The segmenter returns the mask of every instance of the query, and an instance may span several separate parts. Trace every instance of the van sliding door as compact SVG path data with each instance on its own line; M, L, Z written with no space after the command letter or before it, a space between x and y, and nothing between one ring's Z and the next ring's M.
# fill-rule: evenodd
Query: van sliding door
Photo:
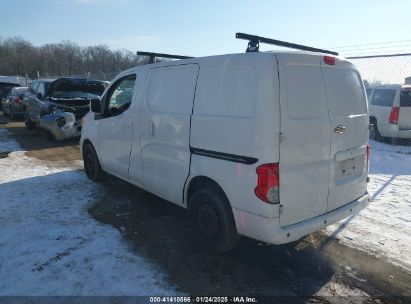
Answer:
M189 145L190 129L190 121L199 67L195 64L188 64L154 68L148 72L145 95L142 108L141 124L141 144L143 171L143 185L150 191L165 199L178 204L183 203L183 188L189 173L190 161L190 149Z

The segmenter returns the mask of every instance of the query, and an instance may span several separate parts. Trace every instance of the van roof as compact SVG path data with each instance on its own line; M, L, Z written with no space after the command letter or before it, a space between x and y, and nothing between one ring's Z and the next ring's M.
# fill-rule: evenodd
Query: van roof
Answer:
M246 56L255 58L260 57L260 58L265 57L265 58L274 56L280 54L298 54L303 56L334 56L327 54L307 51L295 50L270 50L272 51L256 52L251 52L239 53L216 55L200 57L194 57L186 59L167 61L141 65L123 71L116 76L116 78L122 77L125 74L136 71L158 67L173 65L177 65L193 63L202 63L211 62L216 63L223 62L221 63L227 62L232 58L241 56L246 57ZM350 61L343 57L335 56L335 57L344 62L352 64Z

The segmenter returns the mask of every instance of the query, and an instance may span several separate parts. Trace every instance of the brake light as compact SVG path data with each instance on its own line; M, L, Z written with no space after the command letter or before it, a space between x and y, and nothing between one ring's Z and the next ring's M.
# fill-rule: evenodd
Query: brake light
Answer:
M399 109L400 111L399 107L392 107L389 117L389 123L392 124L398 124L399 114Z
M336 62L336 58L332 56L324 56L323 58L325 63L329 65L335 65Z
M22 101L18 96L15 100L16 104L22 104Z
M279 203L279 163L273 163L269 164L263 164L256 169L257 176L258 174L257 186L254 191L256 196L263 201L269 203Z

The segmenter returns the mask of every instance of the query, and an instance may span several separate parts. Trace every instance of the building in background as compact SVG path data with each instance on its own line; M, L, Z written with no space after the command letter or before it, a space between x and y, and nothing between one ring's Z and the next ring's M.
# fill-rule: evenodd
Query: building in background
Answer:
M411 84L411 76L405 78L405 82L403 83L407 84Z

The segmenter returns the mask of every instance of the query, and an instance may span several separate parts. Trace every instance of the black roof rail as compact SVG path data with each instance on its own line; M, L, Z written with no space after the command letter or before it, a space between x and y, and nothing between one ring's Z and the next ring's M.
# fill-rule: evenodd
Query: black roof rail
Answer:
M194 58L189 56L175 55L168 54L149 52L143 52L139 51L138 50L137 55L143 56L147 56L151 58L150 59L149 63L153 63L155 62L155 58L159 58L176 59L187 59Z
M248 46L246 52L259 52L259 44L262 43L273 45L301 50L313 52L317 52L335 55L338 56L338 53L331 51L307 46L273 39L242 33L236 33L236 38L239 39L248 40Z

